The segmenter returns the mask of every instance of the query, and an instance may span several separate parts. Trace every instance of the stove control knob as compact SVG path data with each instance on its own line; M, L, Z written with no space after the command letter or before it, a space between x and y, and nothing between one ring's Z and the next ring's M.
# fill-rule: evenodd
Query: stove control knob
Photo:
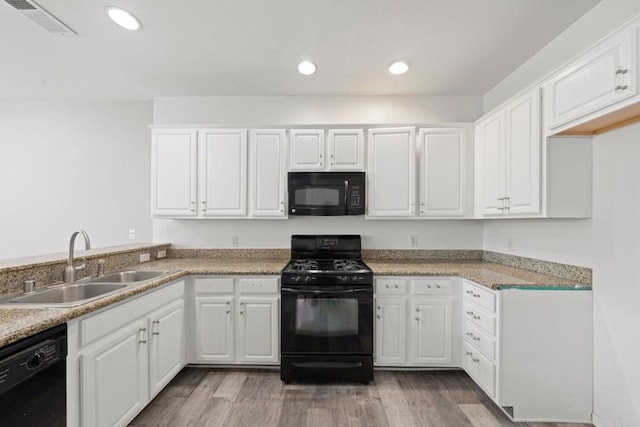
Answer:
M311 279L311 277L309 276L305 276L304 279L305 282L309 282Z

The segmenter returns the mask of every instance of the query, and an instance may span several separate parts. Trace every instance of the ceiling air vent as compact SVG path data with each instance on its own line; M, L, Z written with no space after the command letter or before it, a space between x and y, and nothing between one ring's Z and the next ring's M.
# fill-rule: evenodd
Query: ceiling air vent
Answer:
M4 0L10 5L37 24L52 34L59 35L76 35L76 33L33 1L21 0Z

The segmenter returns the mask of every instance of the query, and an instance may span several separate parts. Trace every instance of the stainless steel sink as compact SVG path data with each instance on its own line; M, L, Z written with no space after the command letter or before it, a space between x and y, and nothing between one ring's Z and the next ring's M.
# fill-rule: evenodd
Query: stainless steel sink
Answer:
M34 304L46 306L67 307L82 304L94 299L105 296L108 294L117 292L127 286L126 284L106 283L84 283L80 284L69 284L51 288L43 291L28 295L19 296L8 301L9 303L20 304Z
M167 274L169 272L162 270L132 270L130 271L126 271L111 273L101 277L95 277L88 281L90 283L128 283L140 282L154 279Z

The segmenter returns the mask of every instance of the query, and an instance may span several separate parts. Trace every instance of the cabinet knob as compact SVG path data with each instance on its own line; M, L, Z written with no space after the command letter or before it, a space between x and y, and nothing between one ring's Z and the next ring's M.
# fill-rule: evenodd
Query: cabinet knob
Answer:
M377 307L378 310L381 310L381 306L379 304Z
M415 317L416 322L417 321L420 321L420 318L419 317Z
M440 289L438 288L442 287L438 284L436 284L436 288Z
M399 285L396 284L395 287L397 290L399 287Z
M377 318L379 319L382 317L379 315L377 315Z
M419 313L420 309L418 308L414 309L417 310L415 311Z
M388 289L390 287L387 283L386 288Z

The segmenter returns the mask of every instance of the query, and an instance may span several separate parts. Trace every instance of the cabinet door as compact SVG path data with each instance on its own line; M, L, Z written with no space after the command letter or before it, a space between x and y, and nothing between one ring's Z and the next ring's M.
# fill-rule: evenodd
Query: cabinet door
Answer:
M334 170L351 170L360 171L364 169L364 134L362 129L344 129L340 130L328 130L328 137L329 160L330 162L329 169Z
M452 348L453 344L452 331L452 301L448 299L423 299L413 298L410 303L410 355L409 359L410 363L418 365L432 365L443 366L452 364Z
M324 130L297 130L295 129L290 131L290 170L323 170L325 166L324 158L325 142Z
M541 206L540 194L541 180L541 167L540 160L541 156L540 91L538 87L520 97L506 107L507 138L506 187L506 214L535 214L540 212Z
M180 299L161 308L149 316L148 322L150 346L149 353L149 393L151 399L182 369L184 362L184 300Z
M484 215L497 215L503 213L505 190L505 166L506 161L505 154L506 149L505 145L506 141L504 111L501 110L478 123L476 127L476 142L477 146L476 155L476 179L478 207L480 213Z
M197 158L197 134L195 130L183 129L153 129L152 135L152 214L156 216L175 217L189 217L196 216Z
M246 215L247 185L247 150L246 129L206 129L199 132L199 210L201 216L241 216Z
M546 125L549 129L555 128L631 96L637 94L636 79L637 71L635 67L637 60L635 27L624 30L605 40L584 54L554 77L544 85Z
M140 320L109 335L95 344L93 350L82 356L81 363L81 388L82 424L88 426L116 426L125 425L147 404L147 382L148 332L145 320Z
M229 296L211 297L197 297L195 300L195 313L196 317L195 321L196 361L212 363L231 363L235 361L235 349L234 323L233 319L234 315L234 297L230 295Z
M465 185L465 170L466 166L465 157L465 131L461 128L453 129L420 129L418 139L420 158L420 216L461 216L465 214L465 208L464 201L466 192Z
M406 298L391 298L383 297L376 299L375 339L374 348L374 361L377 366L405 365L406 361Z
M286 138L284 130L251 130L250 135L250 151L251 165L250 169L251 175L250 183L251 205L251 216L256 217L286 217L285 204L286 172Z
M415 216L415 133L414 128L392 128L390 129L369 129L368 134L367 148L368 152L368 177L367 190L368 216Z
M238 345L239 361L243 363L277 364L279 360L279 330L278 326L279 308L277 295L270 297L239 297Z

